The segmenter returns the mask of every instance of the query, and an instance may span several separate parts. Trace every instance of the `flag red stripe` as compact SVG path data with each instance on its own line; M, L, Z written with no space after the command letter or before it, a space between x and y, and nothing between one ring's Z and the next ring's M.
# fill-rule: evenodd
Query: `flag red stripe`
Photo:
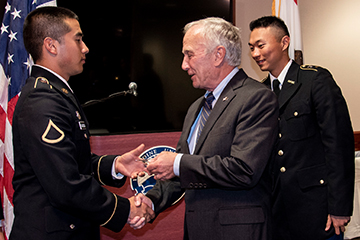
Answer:
M8 160L5 155L4 158L4 178L3 185L7 194L9 200L13 205L13 194L14 192L12 184L12 179L14 174L14 170L10 164L9 164Z

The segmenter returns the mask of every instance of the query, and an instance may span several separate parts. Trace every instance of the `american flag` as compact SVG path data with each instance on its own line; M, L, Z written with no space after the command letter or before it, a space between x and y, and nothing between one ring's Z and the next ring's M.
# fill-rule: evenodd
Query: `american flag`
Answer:
M10 234L14 217L13 212L13 206L12 202L13 196L12 179L14 171L13 147L12 140L12 120L13 114L21 89L29 75L32 62L31 58L25 49L23 42L23 33L22 35L23 24L27 14L38 7L47 5L56 6L56 0L8 0L5 8L4 15L1 27L0 44L0 181L1 197L5 222L5 234L7 239Z

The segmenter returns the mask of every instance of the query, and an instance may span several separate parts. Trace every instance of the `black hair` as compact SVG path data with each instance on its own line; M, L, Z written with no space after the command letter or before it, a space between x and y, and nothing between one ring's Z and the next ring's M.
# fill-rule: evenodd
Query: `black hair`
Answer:
M288 29L284 21L281 19L277 17L273 16L266 16L259 18L251 22L249 26L250 26L250 30L252 31L257 28L262 28L273 27L279 30L279 37L278 35L279 41L282 37L287 36L291 37L290 36Z
M64 21L67 19L79 19L75 13L68 9L60 7L41 7L29 13L25 20L23 30L23 36L24 44L26 49L32 57L35 63L41 58L42 50L43 40L47 37L53 38L59 42L61 42L63 36L67 33L71 31L70 26Z

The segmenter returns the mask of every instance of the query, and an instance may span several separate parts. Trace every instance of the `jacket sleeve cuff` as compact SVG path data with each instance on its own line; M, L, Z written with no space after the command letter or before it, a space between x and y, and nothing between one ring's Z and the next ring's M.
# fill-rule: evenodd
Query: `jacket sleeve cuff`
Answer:
M113 155L104 155L99 158L96 168L95 173L99 182L103 185L113 186L116 187L120 187L124 185L126 181L126 177L125 176L121 179L114 179L112 175L112 171L113 163L115 159L117 156Z
M114 209L111 215L107 221L100 225L101 226L109 229L115 232L119 232L124 226L127 222L130 210L130 203L128 199L120 197L115 194L114 195L115 199L115 204Z

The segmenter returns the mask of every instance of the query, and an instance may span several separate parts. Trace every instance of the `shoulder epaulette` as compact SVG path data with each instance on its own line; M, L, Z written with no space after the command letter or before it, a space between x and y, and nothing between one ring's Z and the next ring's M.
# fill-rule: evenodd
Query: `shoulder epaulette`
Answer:
M52 89L52 87L47 79L43 77L37 77L35 81L34 87L35 89L38 85L38 83L46 84L49 85L50 89Z
M262 83L266 82L264 81L269 77L267 76L265 77L261 80L259 81Z
M312 65L301 65L300 68L302 70L306 70L319 71L316 69L321 67L320 66Z

